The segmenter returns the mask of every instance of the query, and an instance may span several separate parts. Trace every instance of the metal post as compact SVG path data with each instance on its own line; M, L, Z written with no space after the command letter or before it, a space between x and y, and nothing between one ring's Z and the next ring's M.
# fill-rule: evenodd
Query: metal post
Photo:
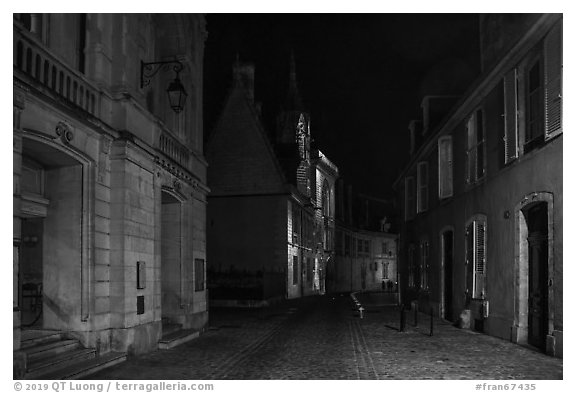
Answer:
M404 304L401 304L400 307L400 330L398 331L403 332L405 329L405 313Z
M433 308L430 308L430 336L433 336L433 332L434 326L433 319L434 315L433 312Z

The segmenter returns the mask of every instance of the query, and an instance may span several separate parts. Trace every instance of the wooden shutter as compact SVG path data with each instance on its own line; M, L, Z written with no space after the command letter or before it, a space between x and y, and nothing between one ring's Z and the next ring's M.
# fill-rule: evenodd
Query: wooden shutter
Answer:
M475 125L475 118L474 114L467 120L466 130L467 144L466 167L466 182L471 184L474 180L474 174L476 169L475 164L475 135L474 129Z
M486 260L485 231L485 222L479 221L474 221L474 289L473 298L483 298L485 290L485 264Z
M472 271L474 259L474 226L472 222L466 229L465 237L466 259L465 258L466 266L466 292L468 296L473 295L470 293L473 287L473 275Z
M562 36L562 20L560 20L551 30L544 40L545 96L545 125L546 139L551 138L562 132Z
M450 136L446 136L439 139L438 145L439 157L439 198L446 198L452 196L453 192L452 185L453 180L452 178L453 174L452 161L452 141Z
M504 131L505 163L507 164L518 157L518 117L517 84L517 69L515 68L505 75L504 80Z

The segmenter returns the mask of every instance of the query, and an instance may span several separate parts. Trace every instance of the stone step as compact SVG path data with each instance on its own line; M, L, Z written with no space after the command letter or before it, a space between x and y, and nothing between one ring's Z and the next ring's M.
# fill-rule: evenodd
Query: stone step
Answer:
M168 323L164 322L162 325L162 337L164 337L170 335L174 333L182 330L182 324L174 323Z
M42 379L51 380L66 380L83 378L104 369L126 361L127 357L126 353L110 352L103 355L90 359L78 362L73 362L65 366L51 372L47 373L42 376Z
M23 349L22 351L26 354L28 363L47 358L51 358L58 354L80 348L80 344L78 340L72 339L63 339L61 340L47 341L38 345L31 346Z
M24 349L47 343L54 342L62 340L64 336L63 332L59 331L47 330L23 330L21 338L21 349L25 350Z
M192 329L185 329L183 330L176 331L167 335L163 335L162 339L158 343L158 349L170 349L189 341L199 337L199 331Z
M28 362L27 367L27 372L24 379L44 379L43 375L57 370L64 367L80 362L95 358L96 356L96 350L92 348L88 349L82 349L76 349L57 354L53 356L44 357Z

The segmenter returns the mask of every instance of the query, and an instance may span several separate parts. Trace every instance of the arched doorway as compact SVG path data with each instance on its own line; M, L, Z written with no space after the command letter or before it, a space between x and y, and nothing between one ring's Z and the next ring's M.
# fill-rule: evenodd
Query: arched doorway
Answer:
M517 235L516 250L517 260L516 269L518 278L516 288L515 341L533 346L543 351L547 350L547 341L551 334L553 327L553 254L552 250L553 240L553 201L552 194L543 192L530 194L518 205L516 211Z

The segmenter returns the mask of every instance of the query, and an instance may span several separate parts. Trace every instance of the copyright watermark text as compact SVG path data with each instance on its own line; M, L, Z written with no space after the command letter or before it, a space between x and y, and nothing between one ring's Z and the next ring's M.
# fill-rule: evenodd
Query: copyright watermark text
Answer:
M124 392L145 392L147 393L159 391L214 391L214 385L209 383L158 382L150 383L130 383L126 382L110 381L102 383L85 383L74 381L56 381L49 383L19 382L14 382L14 390L18 392L22 391L29 392L40 392L49 391L58 393L63 392L115 392L119 391Z

